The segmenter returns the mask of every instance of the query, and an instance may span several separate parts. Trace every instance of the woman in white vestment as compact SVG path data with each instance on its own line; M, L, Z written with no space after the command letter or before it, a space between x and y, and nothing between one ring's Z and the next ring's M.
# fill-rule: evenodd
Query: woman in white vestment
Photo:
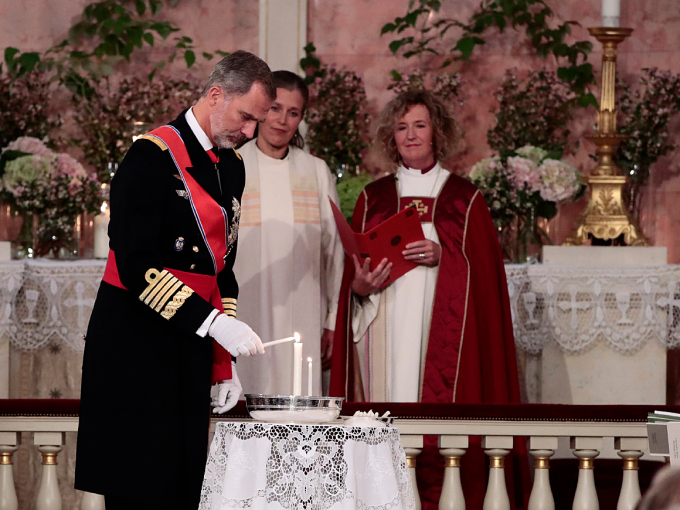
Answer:
M306 394L307 359L311 357L313 365L313 394L321 395L321 366L330 358L339 291L342 275L343 251L328 199L339 203L334 178L324 161L301 150L304 144L298 128L304 114L309 95L306 84L299 76L287 71L277 71L273 73L278 97L263 123L259 124L257 137L239 149L246 168L246 186L243 194L239 236L239 251L234 270L239 285L238 318L249 323L265 342L289 336L298 331L302 337L305 380L302 384ZM291 344L281 344L267 348L265 356L239 360L239 373L244 393L293 394L293 349Z

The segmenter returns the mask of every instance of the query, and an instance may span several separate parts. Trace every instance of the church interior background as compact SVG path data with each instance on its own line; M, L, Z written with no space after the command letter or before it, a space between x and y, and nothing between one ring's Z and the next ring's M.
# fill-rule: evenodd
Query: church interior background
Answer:
M680 152L676 149L680 136L680 62L680 3L676 0L621 0L620 26L631 28L633 33L617 46L617 78L631 87L630 102L619 106L629 108L642 101L634 92L643 92L656 78L670 85L658 93L671 99L651 98L642 108L668 108L658 116L670 118L666 136L658 142L674 146L645 169L650 173L636 200L635 220L651 248L642 260L612 251L558 253L553 250L568 241L589 197L559 204L555 217L538 222L552 244L539 263L541 248L535 242L509 248L507 268L524 401L541 403L602 404L680 404L680 357L671 349L679 344L680 290ZM262 56L274 69L286 67L297 72L311 42L322 65L355 72L362 80L366 96L360 108L370 122L394 95L395 72L403 78L420 71L430 85L440 76L448 77L455 115L465 134L458 155L447 166L461 175L468 175L475 164L493 155L488 134L496 126L501 86L565 66L565 60L549 50L541 57L523 29L491 27L479 35L485 44L475 45L466 61L449 44L462 36L459 27L427 44L436 51L405 57L405 48L389 48L401 35L384 27L408 13L410 2L355 0L198 0L164 2L157 18L179 26L186 46L174 49L178 57L158 71L155 80L169 78L203 81L215 62L216 51L246 50ZM54 270L54 262L37 260L29 267L0 261L0 399L78 399L84 333L103 266L93 259L95 220L92 214L79 217L78 258L65 269ZM0 7L0 48L17 48L22 52L44 52L64 39L90 0L1 2ZM553 12L552 27L574 20L563 42L589 41L593 48L579 57L578 64L590 63L595 77L584 89L599 101L603 47L587 30L602 25L602 0L545 1ZM596 107L571 104L568 131L562 139L567 148L564 156L587 177L595 167L595 144L588 137L598 121ZM78 136L78 122L69 90L52 84L44 96L62 124L57 131L65 148L89 170L105 174L111 166L86 158L86 148L68 142ZM453 19L466 23L480 7L479 0L420 2L426 11L406 32L421 41L437 31L422 32L442 20ZM130 76L146 77L158 61L166 59L177 42L136 49L129 60L116 63L108 80L113 89ZM25 502L38 490L40 465L37 452L17 451L17 490ZM74 509L79 497L71 488L76 433L69 433L60 466L65 506ZM17 220L7 205L3 205L0 241L15 241ZM382 173L366 150L360 170L375 177ZM12 55L0 67L0 94L5 94ZM359 166L335 158L335 172L359 172ZM632 391L611 382L627 379ZM184 57L186 48L195 50L191 57ZM525 107L531 99L515 99ZM442 63L451 58L451 64L442 71ZM14 303L21 287L21 305ZM6 254L18 255L15 245ZM26 102L38 96L26 93ZM202 53L213 53L212 62ZM592 266L585 273L580 264Z

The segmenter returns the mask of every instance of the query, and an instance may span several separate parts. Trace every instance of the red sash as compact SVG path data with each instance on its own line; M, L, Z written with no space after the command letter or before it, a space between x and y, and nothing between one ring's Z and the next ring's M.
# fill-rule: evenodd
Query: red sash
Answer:
M179 133L174 127L166 125L152 131L146 136L152 136L157 138L165 144L169 149L170 154L178 170L189 196L189 200L203 238L212 257L215 273L218 274L225 266L225 260L228 250L228 218L227 213L195 180L185 169L193 165L192 164L184 143Z

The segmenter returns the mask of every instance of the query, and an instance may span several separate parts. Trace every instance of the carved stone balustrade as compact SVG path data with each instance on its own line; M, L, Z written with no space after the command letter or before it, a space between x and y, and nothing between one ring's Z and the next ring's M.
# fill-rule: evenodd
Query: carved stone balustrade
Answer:
M342 415L350 415L359 410L383 413L389 410L395 418L393 425L399 429L409 465L413 473L423 447L425 435L439 435L438 448L445 461L444 483L440 503L440 510L465 510L465 501L460 476L470 436L482 436L482 447L489 458L489 474L484 506L485 510L499 510L511 508L503 471L509 468L503 460L513 449L513 437L522 436L527 439L527 449L534 461L533 487L528 502L528 510L554 510L555 505L548 475L551 457L556 451L559 437L569 438L574 455L579 459L578 484L572 506L573 510L595 510L599 508L593 472L605 438L614 438L616 451L622 460L621 487L617 510L632 510L641 496L640 486L637 474L638 460L647 450L646 413L656 410L680 411L679 406L576 406L540 404L488 405L367 403L345 403ZM0 400L0 510L16 510L18 506L12 471L16 451L36 448L42 455L41 481L38 492L31 496L37 510L61 510L62 504L57 477L59 453L64 446L64 433L77 432L79 400ZM79 510L105 510L102 496L86 493L80 497ZM231 412L212 421L229 420L251 421L241 401ZM140 430L150 430L146 424L140 424ZM108 451L101 451L103 463ZM25 440L26 434L32 435L32 441ZM162 423L163 415L159 412L158 421Z

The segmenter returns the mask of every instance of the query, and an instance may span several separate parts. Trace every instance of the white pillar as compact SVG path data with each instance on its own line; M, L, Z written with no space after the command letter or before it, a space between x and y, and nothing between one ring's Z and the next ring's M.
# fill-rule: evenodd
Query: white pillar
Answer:
M299 60L305 55L303 49L307 43L307 0L259 0L259 55L270 67L272 71L285 70L300 74Z
M410 474L415 500L416 510L421 510L421 502L418 490L416 478L416 457L422 452L423 444L423 435L401 435L401 442L405 452Z
M83 496L81 500L80 510L105 510L105 501L103 495L87 492L83 492Z
M0 432L0 510L18 510L18 501L13 476L13 454L17 451L21 436L19 432Z
M57 478L57 455L61 451L64 444L65 434L52 432L36 432L34 435L34 443L42 454L42 476L41 483L36 502L36 510L62 510L62 501Z
M441 494L439 502L439 510L465 510L466 506L460 476L460 459L465 454L469 444L468 436L440 436L439 439L440 454L445 457L445 471Z
M573 437L571 440L571 447L575 449L574 455L579 458L579 473L577 486L572 508L574 510L599 510L599 503L596 491L594 476L594 458L598 456L602 447L602 438L586 437Z
M623 459L623 477L621 490L617 506L617 510L634 510L638 502L641 498L641 493L638 475L638 459L643 455L643 451L631 450L624 450L616 453Z
M555 505L554 498L551 489L549 477L549 458L554 454L558 447L558 437L545 437L537 436L529 438L529 450L535 461L534 480L531 493L528 504L528 510L555 510Z
M510 503L505 482L505 477L504 460L512 448L513 444L513 436L486 436L482 438L482 447L490 458L489 480L483 506L483 510L510 510Z

